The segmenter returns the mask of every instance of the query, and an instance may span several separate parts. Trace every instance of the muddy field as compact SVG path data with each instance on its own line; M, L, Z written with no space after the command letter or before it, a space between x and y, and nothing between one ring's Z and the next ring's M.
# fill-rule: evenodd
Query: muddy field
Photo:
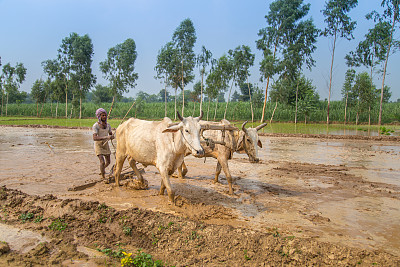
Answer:
M228 195L226 177L221 173L221 184L213 184L216 161L210 158L204 159L186 158L189 171L185 180L170 178L178 198L176 206L169 205L167 196L159 196L160 176L154 167L144 168L144 177L149 181L149 189L138 191L125 186L119 187L99 181L98 160L94 154L90 130L11 127L0 127L0 206L0 241L6 241L0 247L0 265L59 264L70 266L86 264L90 266L111 264L118 265L118 260L103 253L108 249L135 252L140 248L168 265L185 266L274 266L283 264L294 265L362 265L399 266L400 252L400 145L398 140L355 140L347 139L262 136L263 148L260 152L261 163L250 164L244 155L236 154L229 167L235 180L235 196ZM54 230L55 223L64 225L65 229Z

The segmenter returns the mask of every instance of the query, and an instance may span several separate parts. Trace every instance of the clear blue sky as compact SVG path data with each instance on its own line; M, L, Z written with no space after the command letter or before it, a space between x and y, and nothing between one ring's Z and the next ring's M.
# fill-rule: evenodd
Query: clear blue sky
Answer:
M3 64L21 62L27 67L27 77L21 88L24 91L30 92L34 81L44 76L41 62L48 59L55 59L62 39L75 32L80 35L89 34L94 46L94 55L92 68L98 83L106 85L99 68L99 62L105 60L108 49L131 37L136 43L138 55L135 67L139 77L136 88L131 88L127 96L135 96L137 92L142 91L152 94L158 93L163 87L159 80L155 79L154 67L159 49L172 39L173 33L183 19L190 18L195 26L197 38L194 52L199 53L202 45L213 52L213 58L218 58L229 50L241 45L248 45L256 55L255 63L251 70L250 82L257 83L264 91L265 83L260 82L259 64L262 55L256 48L255 41L259 38L257 34L260 29L266 27L265 15L268 13L271 0L266 1L256 0L247 1L233 0L204 0L200 1L180 0L116 0L112 1L98 0L0 0L0 54ZM335 57L331 100L339 100L345 74L347 67L343 57L350 51L354 49L373 25L365 19L365 15L373 10L381 11L380 0L371 1L361 0L358 6L349 15L358 23L354 33L355 39L351 41L342 39L338 41ZM317 44L317 49L313 56L317 65L310 71L304 71L307 77L313 80L321 99L327 99L332 42L329 38L319 37ZM396 74L400 72L400 52L389 57L388 72L385 84L391 87L392 102L400 98L400 75ZM324 18L321 11L324 7L324 0L305 0L304 3L311 3L310 15L318 28L325 28ZM381 88L381 75L375 74L374 81L377 87ZM194 84L189 84L186 88L191 90ZM196 80L200 79L196 68ZM365 69L358 69L359 73Z

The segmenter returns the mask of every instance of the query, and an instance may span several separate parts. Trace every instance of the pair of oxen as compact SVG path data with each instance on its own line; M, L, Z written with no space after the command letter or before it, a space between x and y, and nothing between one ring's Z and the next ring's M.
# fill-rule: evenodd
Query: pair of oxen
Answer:
M120 186L120 177L122 166L127 157L131 167L137 176L139 183L144 183L143 176L136 167L136 163L140 163L145 166L151 165L157 168L162 178L159 194L163 195L166 188L170 202L175 203L175 195L170 182L170 175L178 169L179 177L183 178L187 171L184 161L184 157L190 154L196 157L213 157L218 160L215 177L215 182L218 182L218 177L223 169L229 185L229 193L233 195L232 178L228 166L228 159L231 159L233 152L245 152L249 157L250 162L258 162L257 154L258 150L257 146L262 147L262 144L258 137L257 131L264 127L266 123L254 128L245 128L246 121L240 129L227 131L204 130L209 122L201 120L203 113L198 117L183 117L177 112L180 122L175 124L167 117L160 121L149 121L132 118L126 121L119 126L116 131L117 146L116 153L115 180L116 184ZM215 144L205 143L201 141L201 136L207 140L215 140L220 143ZM221 125L230 125L229 121L222 120Z

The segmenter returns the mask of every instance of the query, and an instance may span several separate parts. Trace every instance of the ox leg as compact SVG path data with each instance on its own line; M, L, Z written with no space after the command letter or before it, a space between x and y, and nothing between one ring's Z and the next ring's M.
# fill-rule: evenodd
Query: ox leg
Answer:
M130 158L129 160L129 164L131 168L132 168L136 175L138 179L141 184L144 184L144 180L142 175L138 169L137 170L136 161L134 159Z
M124 161L125 161L126 157L125 155L118 155L117 153L116 158L116 162L114 174L115 178L115 182L117 186L120 186L120 176Z
M159 193L159 195L164 195L165 189L166 188L164 184L163 179L161 181L161 185Z
M228 165L228 159L226 158L222 159L218 159L218 161L220 164L224 172L228 182L229 190L229 194L233 194L232 179L232 178Z
M178 177L182 179L184 179L186 174L187 174L188 170L186 165L184 161L181 166L178 167Z
M218 183L219 181L218 179L222 169L221 165L218 161L217 163L216 172L215 174L214 183Z
M175 198L175 195L172 189L170 182L170 177L167 170L160 170L160 173L162 177L162 179L160 191L160 195L163 195L166 187L168 195L169 197L169 201L172 203L176 203L174 202Z

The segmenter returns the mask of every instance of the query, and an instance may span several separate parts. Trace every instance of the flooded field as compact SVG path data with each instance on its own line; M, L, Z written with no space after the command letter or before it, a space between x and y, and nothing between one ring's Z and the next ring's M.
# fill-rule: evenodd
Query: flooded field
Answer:
M235 195L229 195L225 175L221 174L221 184L213 184L216 159L196 159L190 156L185 159L189 170L186 180L171 178L172 186L179 197L177 206L168 205L167 196L159 196L160 177L155 167L146 167L144 177L149 183L149 190L136 191L124 186L118 188L111 184L98 183L79 191L67 190L99 180L98 159L94 154L91 130L11 127L0 127L0 185L34 195L52 194L62 199L73 198L103 202L119 211L135 207L177 215L218 225L228 225L266 232L278 232L285 235L311 239L358 248L384 251L400 257L400 146L399 142L289 137L260 137L264 147L260 150L260 163L250 164L245 155L235 154L230 163L231 172L236 182L234 186ZM112 164L116 161L112 155Z

